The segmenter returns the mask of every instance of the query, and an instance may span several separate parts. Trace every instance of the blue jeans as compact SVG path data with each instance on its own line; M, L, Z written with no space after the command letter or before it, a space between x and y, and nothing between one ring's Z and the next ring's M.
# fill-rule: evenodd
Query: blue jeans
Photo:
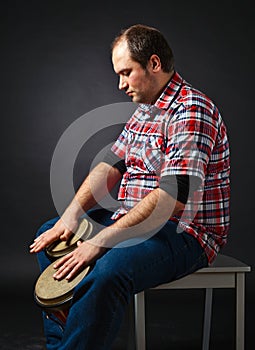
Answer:
M108 250L95 264L92 270L75 288L72 303L64 329L61 329L57 323L50 319L43 313L45 333L48 350L109 350L117 334L127 306L134 294L151 287L177 279L208 265L207 258L201 246L195 238L184 232L176 233L177 225L170 220L160 231L150 238L138 244L122 248L113 248ZM110 219L111 213L103 209L88 212L90 217L104 225L109 225L114 222ZM43 251L37 254L41 272L51 263ZM59 218L55 218L45 223L38 231L38 235L52 227Z

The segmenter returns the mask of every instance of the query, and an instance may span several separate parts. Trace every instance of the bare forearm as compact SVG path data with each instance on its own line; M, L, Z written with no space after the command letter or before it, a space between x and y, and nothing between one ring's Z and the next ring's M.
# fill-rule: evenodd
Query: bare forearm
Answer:
M109 227L108 227L101 231L98 235L94 237L92 243L103 246L111 247L120 242L128 239L140 236L153 231L166 223L169 218L184 208L183 204L177 201L164 191L158 188L153 191L149 194L125 215Z
M114 186L121 177L120 172L115 168L105 163L99 163L92 171L82 184L74 198L61 217L53 227L45 232L35 239L33 243L30 246L30 253L36 253L43 250L47 246L58 239L67 240L76 229L78 225L78 220L81 215L89 209L91 208L105 196ZM101 253L105 249L100 249Z
M105 195L111 191L111 190L120 179L121 175L119 171L115 168L105 163L101 162L92 170L88 176L84 181L80 187L71 203L65 211L65 215L71 216L76 219L78 218L88 210L98 203Z

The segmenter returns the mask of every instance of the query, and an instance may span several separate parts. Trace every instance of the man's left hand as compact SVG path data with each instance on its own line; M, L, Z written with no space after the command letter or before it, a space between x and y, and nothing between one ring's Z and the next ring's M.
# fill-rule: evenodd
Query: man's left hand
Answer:
M82 269L96 261L100 257L106 252L106 248L94 245L87 240L83 242L79 241L78 246L74 251L66 255L53 265L57 270L53 276L55 279L60 280L64 278L70 280L76 276Z

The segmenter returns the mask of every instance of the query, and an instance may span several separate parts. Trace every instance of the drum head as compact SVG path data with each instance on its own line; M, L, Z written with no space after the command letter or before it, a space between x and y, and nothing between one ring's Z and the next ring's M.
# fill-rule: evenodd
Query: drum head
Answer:
M54 258L58 258L63 256L70 252L77 247L77 242L80 240L86 240L90 236L93 229L93 227L91 223L87 220L86 219L82 219L75 233L71 236L69 240L67 241L58 240L49 245L46 249L46 252L48 256Z
M90 268L91 267L87 267L83 270L76 276L70 281L68 281L65 279L60 280L60 281L53 278L53 275L57 270L53 267L56 262L54 262L47 267L42 273L39 277L35 285L35 291L34 289L35 298L36 302L42 307L48 308L57 307L69 301L72 297L74 288L87 274Z

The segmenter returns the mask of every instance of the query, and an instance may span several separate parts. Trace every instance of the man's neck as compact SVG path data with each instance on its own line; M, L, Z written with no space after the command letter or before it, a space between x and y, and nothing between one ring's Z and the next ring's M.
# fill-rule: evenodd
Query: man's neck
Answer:
M174 74L174 70L172 70L172 71L168 73L162 72L162 73L158 78L158 85L159 87L158 92L151 104L155 104L158 99L161 95L162 93L165 89L167 85L168 85Z

